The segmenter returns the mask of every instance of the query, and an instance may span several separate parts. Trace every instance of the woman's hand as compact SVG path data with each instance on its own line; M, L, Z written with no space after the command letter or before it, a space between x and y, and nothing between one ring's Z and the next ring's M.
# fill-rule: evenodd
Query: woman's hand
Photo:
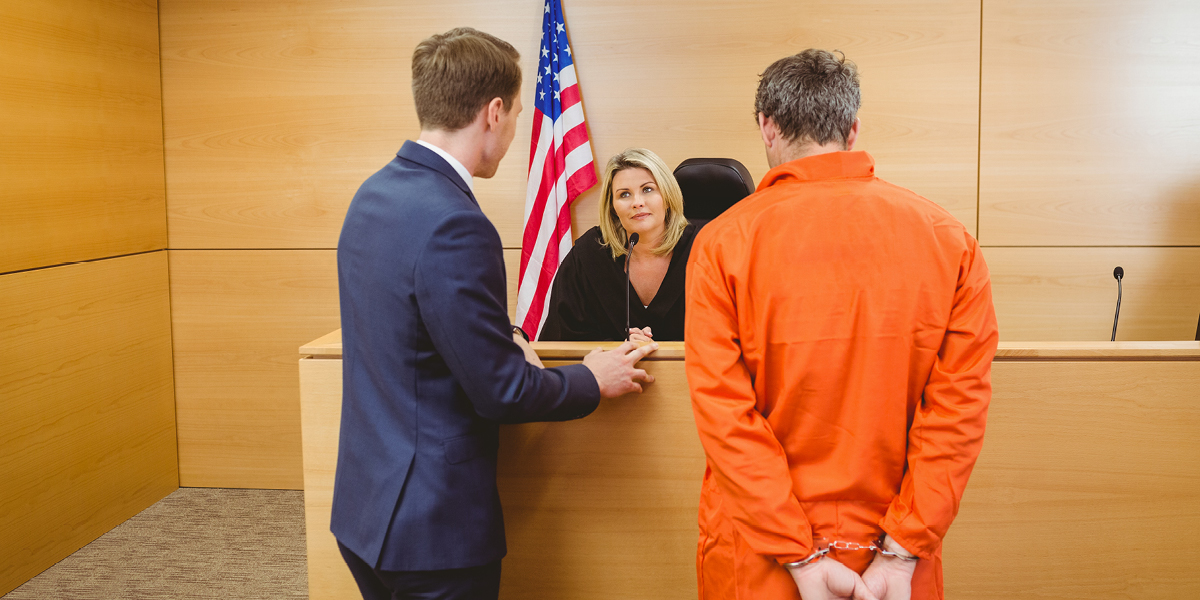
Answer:
M651 328L648 326L644 328L629 328L629 341L642 342L649 342L653 341L652 337Z

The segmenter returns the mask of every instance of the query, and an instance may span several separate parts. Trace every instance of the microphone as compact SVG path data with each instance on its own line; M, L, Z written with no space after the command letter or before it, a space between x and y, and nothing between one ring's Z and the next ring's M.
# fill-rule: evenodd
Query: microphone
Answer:
M1114 316L1114 322L1112 334L1110 341L1115 341L1121 303L1122 289L1122 279L1124 275L1124 271L1122 267L1118 266L1113 270L1113 275L1118 283L1118 296L1116 306L1116 312Z
M629 332L630 328L630 297L629 293L630 287L630 262L633 247L638 243L639 238L639 234L635 232L630 235L626 249L627 251L625 264L626 276L626 318L623 339L629 340L630 336Z

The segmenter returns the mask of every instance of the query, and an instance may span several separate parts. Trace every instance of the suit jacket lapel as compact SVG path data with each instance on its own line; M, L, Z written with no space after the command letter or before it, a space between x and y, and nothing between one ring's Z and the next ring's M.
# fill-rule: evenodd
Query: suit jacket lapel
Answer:
M458 187L478 206L478 202L469 187L456 170L443 158L431 150L413 141L406 141L397 153L398 157L415 163L438 172L445 176Z

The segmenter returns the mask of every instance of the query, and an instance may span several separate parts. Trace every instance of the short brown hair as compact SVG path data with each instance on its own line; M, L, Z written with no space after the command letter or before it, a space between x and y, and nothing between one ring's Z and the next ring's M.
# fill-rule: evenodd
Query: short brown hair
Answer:
M497 97L502 98L505 110L510 110L513 100L520 90L522 76L519 61L520 55L512 45L492 35L467 27L461 27L423 40L415 49L412 59L412 87L416 112L422 129L456 131L469 125L488 102Z
M861 103L861 94L857 67L843 55L839 56L825 50L809 49L795 55L778 60L767 68L761 76L755 99L755 111L772 119L786 140L794 142L811 142L822 145L837 141L845 147L850 130L856 120Z
M659 188L666 210L664 217L665 236L660 245L653 250L653 254L661 256L671 253L688 225L684 212L684 202L681 190L675 177L663 160L650 150L642 148L629 148L611 158L605 168L599 206L600 216L601 244L609 248L615 260L626 253L627 234L614 209L613 183L616 173L629 169L641 168L650 172Z

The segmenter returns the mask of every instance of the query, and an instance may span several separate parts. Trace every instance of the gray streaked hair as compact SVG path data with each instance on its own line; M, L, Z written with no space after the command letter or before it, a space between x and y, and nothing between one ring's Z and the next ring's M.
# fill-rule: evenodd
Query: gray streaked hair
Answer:
M791 142L825 144L839 141L844 148L861 103L860 83L856 65L839 52L835 54L824 50L808 49L795 55L783 58L773 63L762 73L755 99L755 111L769 117L779 128L785 139Z

